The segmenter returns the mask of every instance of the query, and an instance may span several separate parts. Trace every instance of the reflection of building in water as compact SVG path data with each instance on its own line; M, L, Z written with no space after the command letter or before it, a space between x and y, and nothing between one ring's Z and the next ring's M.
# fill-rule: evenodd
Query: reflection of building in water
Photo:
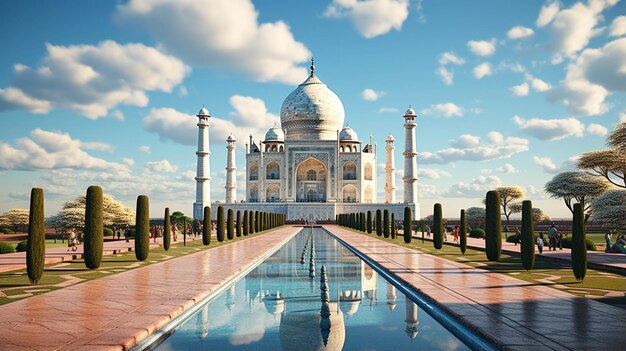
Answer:
M387 306L391 312L392 311L396 308L396 302L397 298L396 293L396 288L391 283L387 282L387 294L386 292Z
M416 304L411 300L405 296L406 313L405 324L406 322L405 330L406 334L412 339L416 337L418 333L417 326L419 325L418 316L418 308Z
M310 351L325 350L329 351L342 350L345 340L345 328L343 314L340 310L338 313L331 313L330 318L331 327L324 341L320 329L320 317L319 298L317 298L317 308L312 310L291 312L282 316L281 320L279 333L282 350L289 351ZM330 311L337 310L336 303L330 303Z
M232 285L226 294L226 304L225 304L229 311L231 311L234 309L235 305L235 285Z
M201 341L205 340L208 334L209 327L208 320L209 312L208 314L209 304L206 304L202 309L200 314L198 314L197 319L197 335Z

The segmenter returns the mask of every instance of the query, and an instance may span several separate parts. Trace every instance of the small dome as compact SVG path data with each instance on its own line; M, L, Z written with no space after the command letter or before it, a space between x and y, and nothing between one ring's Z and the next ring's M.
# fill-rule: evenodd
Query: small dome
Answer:
M269 129L265 136L265 141L284 141L285 139L285 135L282 129L279 128L276 123L275 123L273 127Z
M209 115L209 113L208 109L207 109L203 106L198 113L198 116L206 116L208 117Z
M414 116L414 117L416 116L415 111L415 110L411 108L413 107L410 107L406 110L405 115L406 116Z
M341 141L352 141L359 142L358 137L355 131L347 125L341 131L339 135L340 142Z
M395 137L394 139L393 135L389 134L386 139L385 141L388 142L395 142Z
M231 142L229 141L233 141L232 142L236 141L236 140L233 135L232 133L228 136L227 141Z

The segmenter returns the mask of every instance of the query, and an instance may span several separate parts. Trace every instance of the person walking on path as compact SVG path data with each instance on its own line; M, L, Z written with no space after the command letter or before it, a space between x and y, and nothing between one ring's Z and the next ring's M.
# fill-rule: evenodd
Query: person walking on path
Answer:
M456 226L454 228L453 234L454 238L454 242L458 244L459 242L459 228L460 227Z
M515 246L517 246L520 242L521 237L521 233L519 227L515 227Z
M539 253L541 254L543 250L544 242L543 238L543 234L544 233L540 232L536 242L538 249Z
M431 235L431 230L430 226L426 225L426 234L429 239Z
M548 231L549 249L551 252L552 250L556 251L556 243L558 231L554 223L552 223L551 226Z
M606 245L605 252L608 253L611 248L612 244L612 236L610 231L608 231L605 235L604 240L605 238Z

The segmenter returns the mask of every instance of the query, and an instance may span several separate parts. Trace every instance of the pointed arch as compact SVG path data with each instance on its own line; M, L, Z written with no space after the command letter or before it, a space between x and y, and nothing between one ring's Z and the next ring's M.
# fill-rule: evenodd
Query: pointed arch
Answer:
M251 162L248 167L249 175L249 180L258 180L258 166L256 162Z
M271 161L266 167L266 179L271 180L276 179L280 179L280 165L275 161Z
M371 163L372 162L369 162L365 164L364 171L364 179L367 180L373 180L373 167Z

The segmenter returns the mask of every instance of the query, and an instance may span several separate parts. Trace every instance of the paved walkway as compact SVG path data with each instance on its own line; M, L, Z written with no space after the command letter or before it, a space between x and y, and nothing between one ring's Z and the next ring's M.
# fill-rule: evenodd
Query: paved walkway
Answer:
M166 324L222 284L272 250L280 246L301 228L283 227L274 231L244 240L126 272L84 283L12 303L0 307L0 348L14 350L101 350L126 350Z
M626 325L626 311L592 300L578 297L547 287L528 283L503 274L493 273L437 257L353 232L334 225L329 224L326 228L397 276L453 315L464 324L503 350L612 350L623 349L626 344L624 329Z
M594 269L607 271L617 273L622 275L626 275L626 255L620 254L605 253L604 251L588 251L588 267ZM536 255L552 259L571 262L571 250L567 248L559 249L555 251L549 251L547 246L545 246L542 254L539 253L535 245ZM502 245L502 251L512 253L521 253L521 245L507 242L503 240ZM467 237L467 243L468 247L482 249L485 247L485 240L481 239ZM447 244L457 245L452 242L453 236L449 233ZM414 239L421 240L421 231L417 236L413 236ZM425 240L432 240L432 233L431 238L425 237Z
M81 259L83 256L84 244L80 243L76 251L68 251L67 247L46 248L45 264L55 263L77 259ZM0 255L0 272L4 272L26 268L26 252L15 252L17 253L4 254ZM134 251L134 241L132 238L128 243L124 239L112 241L105 241L103 247L104 255L117 254L121 252ZM159 247L162 243L162 238L157 238L156 243L152 239L149 247ZM172 244L182 244L182 236L180 236L177 242L172 241ZM201 239L201 236L195 237L191 236L186 239L190 241L197 239Z

